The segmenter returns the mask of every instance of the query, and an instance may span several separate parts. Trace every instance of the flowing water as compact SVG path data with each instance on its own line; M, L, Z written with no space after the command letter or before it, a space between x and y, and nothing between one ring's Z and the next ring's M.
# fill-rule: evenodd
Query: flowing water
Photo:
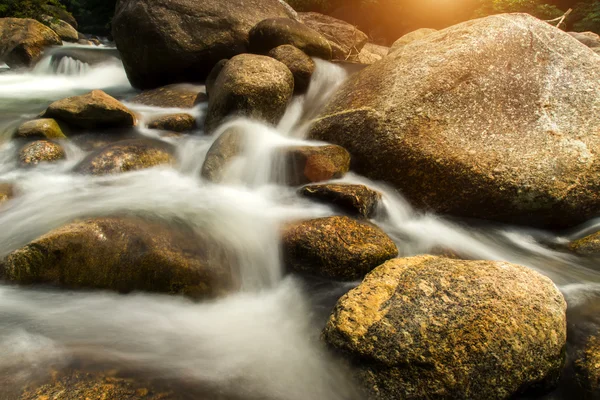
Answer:
M299 198L293 189L278 184L278 169L272 157L275 148L288 144L321 145L304 139L309 120L347 75L342 67L319 61L308 94L294 99L277 128L245 119L230 120L211 137L199 130L183 137L161 137L160 132L144 128L145 121L160 114L185 111L201 120L206 111L206 103L189 110L152 108L126 102L133 93L120 62L106 47L103 61L88 63L64 54L64 49L51 51L32 71L0 73L0 182L13 182L19 196L0 207L0 258L54 228L81 217L133 214L168 221L184 221L193 229L209 233L225 245L238 260L242 291L224 299L198 303L183 298L151 294L118 295L113 293L59 290L45 287L22 287L0 284L0 399L16 398L19 388L54 369L83 359L92 364L108 364L137 371L152 377L181 382L190 398L199 398L207 389L225 398L298 400L303 399L361 399L348 377L346 366L328 354L320 344L319 333L336 299L359 282L339 283L283 276L279 250L277 228L287 221L333 215L333 208ZM569 353L571 358L584 336L600 326L595 311L600 298L600 277L595 260L583 259L557 249L570 240L600 229L600 219L569 232L559 233L457 220L416 212L399 194L385 185L351 173L340 182L362 183L383 192L383 203L373 221L395 240L403 257L442 248L473 259L504 260L528 266L553 279L569 301ZM37 115L52 101L94 89L102 89L118 97L141 116L137 134L167 141L177 146L179 165L175 168L156 168L108 177L79 176L69 171L87 152L73 142L65 143L68 161L29 169L19 169L15 160L16 144L8 139L18 124ZM206 152L218 135L233 125L251 137L244 153L229 166L223 183L216 185L201 179L199 174ZM548 398L568 398L569 381Z

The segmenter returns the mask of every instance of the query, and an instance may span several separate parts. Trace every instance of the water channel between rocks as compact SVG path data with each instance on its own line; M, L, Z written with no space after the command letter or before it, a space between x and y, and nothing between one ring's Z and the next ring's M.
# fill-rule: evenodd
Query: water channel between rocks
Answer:
M0 399L11 399L17 387L44 375L50 368L64 366L76 360L94 365L115 365L156 378L181 382L190 398L197 398L207 389L226 398L255 399L359 399L349 380L346 366L325 351L318 336L335 301L357 283L338 283L284 276L280 262L278 227L287 221L333 215L334 209L300 198L294 189L274 183L272 150L287 144L320 145L303 139L307 122L347 74L342 67L317 60L317 68L307 94L294 99L277 128L244 119L230 121L213 135L207 136L200 130L182 137L163 137L144 127L144 120L161 113L188 112L202 120L207 104L200 104L193 109L162 109L127 103L134 92L113 49L99 49L106 61L87 65L64 56L56 62L51 52L31 72L0 73L0 181L15 183L20 196L0 208L0 252L2 257L41 235L78 218L129 214L182 223L226 243L240 263L241 292L223 299L198 303L178 297L147 294L120 295L101 292L71 291L0 284ZM600 219L568 232L550 232L456 220L417 212L396 192L385 185L351 173L340 181L364 184L383 193L383 203L372 222L383 228L399 247L401 256L422 254L439 247L472 259L503 260L530 267L551 278L564 294L569 304L569 354L580 345L579 339L599 326L600 277L595 260L582 258L557 250L563 242L599 230ZM18 169L15 143L8 140L19 123L40 113L51 101L99 88L118 98L142 117L136 133L169 142L177 147L178 168L162 167L106 177L80 176L69 171L87 152L73 143L66 144L67 161L31 169ZM203 181L198 175L207 151L219 134L232 125L247 132L253 139L245 154L238 159L221 185ZM547 398L569 398L562 387Z

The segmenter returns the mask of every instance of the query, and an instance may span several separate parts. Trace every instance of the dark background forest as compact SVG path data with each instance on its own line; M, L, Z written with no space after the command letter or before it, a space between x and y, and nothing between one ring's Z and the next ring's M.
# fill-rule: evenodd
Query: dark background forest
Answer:
M287 0L297 11L317 11L334 16L352 23L369 35L373 41L385 44L392 42L403 34L420 27L442 28L469 19L503 12L526 12L547 20L555 18L565 13L569 8L573 9L563 28L567 30L600 32L600 1L596 0ZM0 6L0 17L20 17L39 18L49 14L57 18L64 8L73 15L78 23L78 31L85 33L106 36L110 34L110 23L117 0L3 0Z

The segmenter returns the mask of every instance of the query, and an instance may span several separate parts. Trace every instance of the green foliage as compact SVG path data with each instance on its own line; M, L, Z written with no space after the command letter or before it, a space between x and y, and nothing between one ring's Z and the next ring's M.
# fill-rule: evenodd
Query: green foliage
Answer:
M48 9L48 6L62 7L58 0L2 0L2 4L0 4L0 18L8 17L23 18L31 18L41 20L44 15L48 15L52 17L56 17L55 13L52 10Z
M80 32L102 35L110 35L110 24L114 13L117 0L60 0L73 15L78 22Z
M571 17L573 29L577 31L591 31L600 34L600 2L595 1L591 2L581 2L575 5L573 13Z
M503 13L515 13L517 12L528 13L542 19L549 20L560 16L564 13L555 6L541 0L479 0L479 6L475 11L474 15L478 17Z

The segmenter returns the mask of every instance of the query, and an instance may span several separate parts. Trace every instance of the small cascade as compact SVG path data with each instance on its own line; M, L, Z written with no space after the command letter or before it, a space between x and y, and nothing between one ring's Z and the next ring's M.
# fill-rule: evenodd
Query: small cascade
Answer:
M52 72L59 75L78 76L88 73L90 69L90 65L86 63L79 60L74 59L70 57L64 57L57 59L53 57L50 64Z

